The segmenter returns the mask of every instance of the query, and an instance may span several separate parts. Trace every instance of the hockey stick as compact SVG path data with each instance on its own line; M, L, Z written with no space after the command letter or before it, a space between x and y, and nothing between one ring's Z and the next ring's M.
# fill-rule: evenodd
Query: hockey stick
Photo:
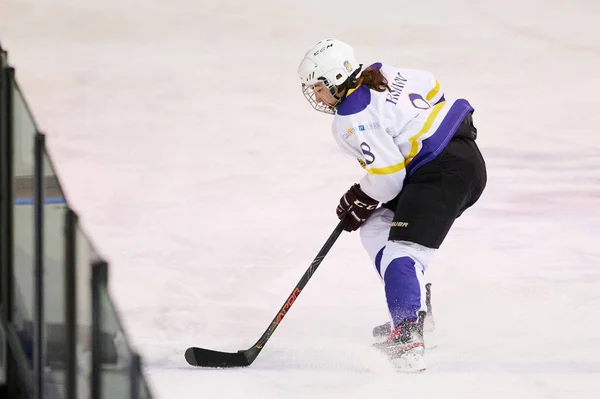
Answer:
M203 367L224 368L243 367L252 364L285 316L301 292L323 260L345 227L348 222L347 218L343 218L338 224L312 262L267 329L256 343L248 349L235 352L224 352L195 347L188 348L185 352L185 358L188 363L193 366Z

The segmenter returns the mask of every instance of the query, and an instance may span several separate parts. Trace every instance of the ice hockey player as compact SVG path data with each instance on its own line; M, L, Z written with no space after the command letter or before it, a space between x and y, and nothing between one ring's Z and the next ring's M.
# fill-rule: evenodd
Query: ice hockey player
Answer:
M424 353L423 320L425 315L424 274L435 252L439 248L457 217L476 202L484 189L487 180L485 162L475 142L477 133L472 116L474 109L467 100L446 98L440 84L432 74L426 71L399 68L379 62L366 66L358 62L350 45L335 39L326 39L319 42L305 53L298 70L304 96L316 110L335 115L332 126L334 138L340 147L359 162L367 173L341 197L336 213L339 218L348 217L347 231L360 230L361 240L383 282L392 328L388 338L378 346L399 370L408 372L425 370Z

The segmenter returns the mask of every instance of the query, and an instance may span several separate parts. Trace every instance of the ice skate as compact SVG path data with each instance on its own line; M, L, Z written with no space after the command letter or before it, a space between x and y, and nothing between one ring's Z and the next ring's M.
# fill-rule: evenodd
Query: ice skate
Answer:
M431 299L431 283L425 284L426 292L426 307L427 309L423 325L423 331L426 333L435 331L435 323L432 310ZM386 340L391 333L391 326L390 322L388 322L374 327L372 333L374 338L376 342L382 342Z
M403 372L420 372L426 369L424 358L425 346L422 331L422 327L425 315L425 312L420 312L418 323L406 321L392 331L384 342L374 344L374 346L387 356L395 368Z

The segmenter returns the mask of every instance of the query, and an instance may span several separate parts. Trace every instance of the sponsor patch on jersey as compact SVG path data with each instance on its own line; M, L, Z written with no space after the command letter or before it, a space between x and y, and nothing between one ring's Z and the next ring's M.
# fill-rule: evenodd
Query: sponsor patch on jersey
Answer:
M358 125L355 129L359 131L367 131L376 130L380 128L381 126L379 122L371 122L367 124L362 124Z
M343 138L346 139L351 136L351 135L355 133L355 128L351 127L347 129L347 131L343 134Z

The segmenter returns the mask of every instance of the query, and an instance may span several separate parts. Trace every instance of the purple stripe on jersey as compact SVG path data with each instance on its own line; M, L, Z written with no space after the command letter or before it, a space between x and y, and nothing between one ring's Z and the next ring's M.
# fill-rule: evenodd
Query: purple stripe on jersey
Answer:
M416 274L415 261L409 257L402 257L392 260L386 270L384 279L386 298L390 314L396 328L402 322L408 319L413 322L417 320L417 316L421 306L421 294L420 285Z
M440 99L433 105L435 105L439 104L441 102L445 101L445 98L443 94Z
M337 113L343 116L351 115L363 111L370 104L371 100L371 96L370 89L364 85L362 85L354 91L338 106ZM378 62L373 64L368 68L380 69L382 67L382 63Z
M458 99L453 105L433 135L422 141L422 148L419 152L413 159L407 167L407 177L413 174L417 169L433 159L441 153L455 133L461 123L469 112L475 111L466 99Z
M355 114L364 110L370 104L371 100L371 96L370 89L365 85L361 85L353 92L347 97L344 100L339 106L337 110L337 114L344 116Z

